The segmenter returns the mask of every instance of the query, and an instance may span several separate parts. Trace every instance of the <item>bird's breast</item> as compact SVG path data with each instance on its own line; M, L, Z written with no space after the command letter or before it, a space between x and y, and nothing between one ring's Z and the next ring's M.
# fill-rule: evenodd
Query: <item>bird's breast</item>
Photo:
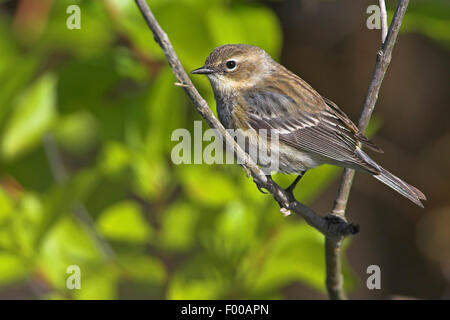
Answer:
M231 96L218 96L216 95L215 97L217 105L217 111L218 117L223 126L227 129L235 129L237 128L233 120L233 115L236 110L236 103L235 99Z

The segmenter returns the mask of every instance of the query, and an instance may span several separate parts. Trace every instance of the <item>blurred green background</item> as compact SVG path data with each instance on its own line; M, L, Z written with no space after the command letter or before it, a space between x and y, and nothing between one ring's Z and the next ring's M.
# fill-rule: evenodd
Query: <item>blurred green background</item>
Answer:
M174 165L169 157L176 142L170 140L174 128L193 129L194 120L200 120L182 88L174 85L175 79L133 0L4 0L0 2L0 298L65 299L239 299L325 298L324 238L297 217L284 218L272 198L260 193L238 165ZM449 298L450 254L430 254L429 248L450 249L447 231L435 229L449 219L449 181L414 173L436 159L445 168L438 174L443 179L449 173L449 113L436 112L441 105L448 107L449 25L450 8L447 1L412 1L394 55L369 134L377 132L388 141L374 139L388 152L380 162L423 190L430 200L422 211L368 178L357 178L355 187L365 194L351 193L349 218L362 226L361 236L346 240L344 265L345 287L355 298L388 298L394 295L428 298ZM356 119L370 77L379 43L379 31L365 28L365 7L378 1L363 1L355 7L351 1L152 0L148 2L188 71L201 66L214 47L228 43L246 43L258 45L302 77ZM330 165L309 171L295 192L298 199L325 214L331 207L340 170ZM408 276L390 259L392 242L410 246L413 237L410 258L418 273ZM365 289L366 266L379 263L387 276L379 293ZM401 61L415 61L409 52L428 54L421 63L437 63L441 74L435 74L432 67L400 69ZM73 3L81 7L81 30L68 30L66 8ZM81 290L70 290L65 286L70 264L81 268ZM193 80L212 107L215 103L208 81L197 76ZM416 77L425 92L401 89L399 78ZM427 158L417 157L432 140L447 152L426 152ZM400 60L403 38L412 37L412 48ZM415 109L402 101L406 96L415 101L426 100ZM294 177L278 175L274 178L286 187ZM404 114L422 122L411 129ZM401 159L411 165L413 157L420 162L413 168L404 166ZM441 125L433 137L425 128ZM415 275L431 279L414 284ZM388 1L391 17L395 1ZM430 111L426 117L417 110L421 108ZM396 108L399 115L382 112ZM391 279L404 275L403 283ZM426 80L428 74L437 84Z

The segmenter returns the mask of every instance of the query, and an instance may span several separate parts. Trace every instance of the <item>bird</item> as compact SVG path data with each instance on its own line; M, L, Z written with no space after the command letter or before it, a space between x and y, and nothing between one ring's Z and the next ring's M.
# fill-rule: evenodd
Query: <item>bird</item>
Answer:
M216 102L217 112L219 120L226 129L239 130L249 137L256 137L261 130L269 130L277 133L279 141L278 151L279 163L276 172L298 175L286 190L291 193L306 171L323 164L331 164L368 173L417 205L423 208L422 200L426 200L426 196L418 189L392 174L374 161L363 149L364 147L376 152L383 152L377 145L367 138L342 110L333 102L320 94L301 78L277 62L264 50L256 46L244 44L227 44L215 48L207 58L203 66L190 72L193 74L206 75L211 85ZM243 146L248 150L248 144Z

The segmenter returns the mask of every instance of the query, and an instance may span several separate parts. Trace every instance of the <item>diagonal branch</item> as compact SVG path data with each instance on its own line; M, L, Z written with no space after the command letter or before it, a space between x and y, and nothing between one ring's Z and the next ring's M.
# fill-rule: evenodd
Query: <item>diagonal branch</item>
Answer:
M184 89L197 110L210 127L217 130L223 137L227 146L231 147L235 154L239 163L246 169L247 173L251 176L258 187L266 189L280 205L285 210L293 211L303 217L307 223L325 235L334 236L346 236L351 234L355 234L358 230L357 226L348 223L341 219L329 219L322 217L306 206L298 202L294 199L282 188L271 179L269 179L263 172L240 147L222 125L215 117L208 105L195 88L177 56L167 35L162 29L147 4L145 0L135 0L136 3L153 34L155 40L161 47L177 80L178 84Z
M386 37L384 36L387 24L387 18L384 0L380 0L382 24L382 43L381 48L377 54L375 67L360 115L358 125L360 130L364 133L368 125L377 100L379 92L383 79L391 60L393 50L409 1L410 0L399 0L393 19ZM325 251L327 270L327 277L326 282L330 299L345 299L341 270L340 251L343 240L342 236L333 237L327 236L326 241ZM345 220L345 212L355 172L351 169L345 169L342 175L337 197L332 210L332 215L339 217Z
M358 232L358 227L345 221L345 210L354 173L352 170L344 170L341 183L331 217L322 217L306 206L291 198L286 191L266 176L260 169L233 139L213 114L207 103L197 91L183 67L175 52L167 35L162 29L148 6L145 0L135 0L136 3L153 34L155 40L161 47L177 80L178 85L183 87L196 109L211 128L218 130L224 139L227 146L231 147L240 163L258 186L267 190L279 204L281 208L293 211L303 217L307 223L326 236L327 286L330 298L345 298L345 294L342 288L342 281L340 257L340 250L343 237ZM408 0L400 0L386 40L378 53L375 69L363 107L359 122L360 130L365 131L375 104L382 81L390 61L393 47L408 3Z

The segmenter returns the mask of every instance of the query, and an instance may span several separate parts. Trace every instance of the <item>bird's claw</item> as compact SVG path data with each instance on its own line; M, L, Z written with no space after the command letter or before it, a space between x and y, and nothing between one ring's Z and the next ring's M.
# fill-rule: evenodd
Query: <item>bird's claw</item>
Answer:
M269 193L265 191L261 188L265 188L265 187L260 185L255 179L254 182L256 185L259 191L264 194L268 194Z
M253 179L253 180L257 187L260 192L264 194L268 194L270 192L263 191L262 188L266 189L268 191L270 190L265 186L258 182L257 180ZM270 175L267 175L266 177L267 181L267 185L271 186L270 185L272 182L273 184L273 181Z

